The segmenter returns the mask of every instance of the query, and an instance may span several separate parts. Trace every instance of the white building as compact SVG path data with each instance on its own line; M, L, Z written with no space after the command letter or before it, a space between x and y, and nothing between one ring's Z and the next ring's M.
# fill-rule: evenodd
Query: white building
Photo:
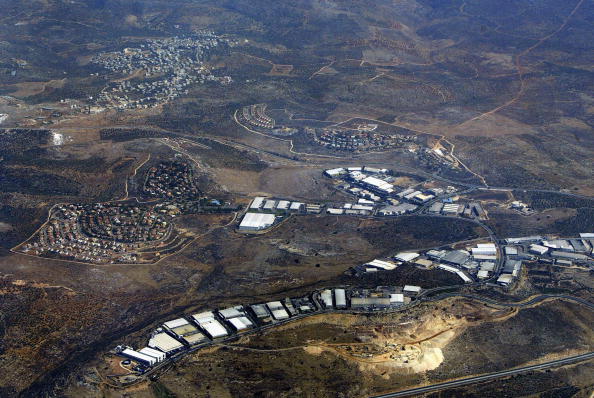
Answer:
M213 339L221 337L227 336L228 332L221 323L217 320L211 311L201 313L192 315L192 317L197 324Z
M346 294L345 289L334 289L334 295L336 306L337 309L344 308L346 308Z
M265 303L272 315L275 320L284 320L289 318L289 315L285 309L280 301L275 301L271 302Z
M140 352L127 348L121 352L121 355L132 359L143 364L151 366L155 364L158 360L156 358Z
M182 343L164 332L156 334L149 339L148 346L152 348L158 349L166 354L170 354L184 347Z
M154 357L156 360L156 362L161 362L166 359L166 354L158 350L149 347L145 347L138 351L140 352L140 353Z
M258 197L254 198L250 205L250 209L256 210L261 208L265 199L264 197Z
M403 289L403 292L410 293L418 294L421 290L421 287L419 286L409 285L405 285Z
M276 218L275 214L253 213L246 213L244 217L239 226L239 230L254 231L265 229L273 225Z

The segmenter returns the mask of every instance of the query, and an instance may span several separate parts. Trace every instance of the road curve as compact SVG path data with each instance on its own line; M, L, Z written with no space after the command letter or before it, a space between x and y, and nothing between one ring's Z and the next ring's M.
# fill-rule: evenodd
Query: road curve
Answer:
M541 370L594 359L594 352L590 352L584 354L573 356L536 365L531 365L513 369L495 372L484 375L465 378L446 382L438 383L427 386L414 388L395 392L372 396L369 398L388 398L409 396L431 392L453 387L458 387L485 381L493 380L499 378L537 370Z

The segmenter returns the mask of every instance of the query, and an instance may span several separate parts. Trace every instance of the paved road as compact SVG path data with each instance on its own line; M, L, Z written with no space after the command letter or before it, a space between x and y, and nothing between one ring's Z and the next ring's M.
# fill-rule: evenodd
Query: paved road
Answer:
M434 384L429 386L420 387L389 393L374 396L371 398L388 398L410 396L426 393L453 387L457 387L495 379L499 378L537 370L541 370L594 359L594 351L588 353L569 357L562 359L551 361L536 365L532 365L503 371L495 372L485 375L470 377L462 379Z

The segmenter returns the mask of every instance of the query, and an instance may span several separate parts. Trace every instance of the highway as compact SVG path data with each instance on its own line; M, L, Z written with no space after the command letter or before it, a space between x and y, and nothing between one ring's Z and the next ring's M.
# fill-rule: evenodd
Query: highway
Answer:
M495 372L484 375L470 377L461 379L438 383L427 386L419 387L373 396L369 398L386 398L412 396L454 387L458 387L496 379L503 377L515 375L531 371L541 370L594 359L594 352L590 352L583 354L569 357L557 360L550 361L536 365L531 365L513 369Z

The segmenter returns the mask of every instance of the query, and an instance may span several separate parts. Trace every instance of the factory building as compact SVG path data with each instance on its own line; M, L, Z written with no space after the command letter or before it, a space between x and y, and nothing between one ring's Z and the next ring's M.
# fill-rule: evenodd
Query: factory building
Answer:
M277 202L274 200L267 200L264 202L263 209L267 211L271 211L275 209L276 205Z
M392 262L381 260L376 259L372 261L364 264L363 267L368 268L374 268L375 270L379 269L384 270L393 270L398 266Z
M149 347L145 347L138 351L141 353L155 358L157 363L164 361L166 358L166 354L158 350Z
M411 252L400 252L394 256L395 259L404 262L410 262L419 257L419 253Z
M265 229L273 225L276 218L274 214L254 213L246 213L244 217L239 226L239 230L250 231L256 231Z
M461 270L452 266L447 265L443 264L438 264L438 268L445 270L445 271L457 274L465 283L469 283L473 282L473 280Z
M280 301L275 301L266 303L266 304L274 319L278 321L283 320L285 320L289 318L289 314L288 313Z
M325 289L320 294L322 302L326 308L331 308L333 307L332 294L331 290L327 289Z
M529 252L532 253L540 255L542 255L546 254L549 250L549 248L541 245L535 244L531 244L529 248Z
M265 304L255 304L250 306L251 311L252 311L259 322L264 323L268 323L272 322L272 317Z
M452 251L448 251L442 258L441 256L441 261L451 265L461 266L469 260L470 255L467 251L463 250L454 250Z
M290 202L286 200L280 200L277 204L276 209L279 210L287 211L288 210L291 203L292 202Z
M371 176L363 178L362 183L370 189L375 191L381 194L388 195L394 193L394 186L387 182L378 178Z
M346 296L346 294L345 289L334 289L334 297L337 310L338 309L342 309L347 307Z
M334 168L336 169L331 169L327 170L324 172L327 176L332 178L336 178L342 175L347 173L347 171L343 168Z
M156 358L146 354L133 350L129 348L125 348L120 354L126 357L148 366L152 366L157 363L157 359Z
M261 208L265 200L265 198L263 197L258 197L254 198L249 207L249 209L253 210L257 210Z
M413 211L417 209L417 206L412 204L406 203L395 205L388 205L382 208L378 211L378 215L385 216L392 216L405 214Z
M170 321L163 323L164 328L174 335L175 338L186 343L191 346L204 342L208 339L193 325L191 324L184 318L180 318Z
M497 280L497 283L501 284L505 286L506 286L512 283L513 279L513 275L503 273L505 274L501 274Z
M419 286L409 285L405 285L403 289L404 294L405 293L412 294L416 294L420 293L421 289L421 287Z
M154 335L149 339L148 346L155 349L159 350L163 352L169 356L183 349L184 345L179 341L174 338L165 332L161 332Z
M216 319L213 312L208 311L201 313L192 315L193 319L202 330L212 339L223 337L228 335L228 333L224 326Z
M473 256L478 255L496 255L497 253L497 249L495 244L493 243L487 243L485 244L477 244L477 247L475 247L471 249L472 253Z
M351 297L351 308L355 309L368 308L376 308L380 309L384 308L388 308L392 305L390 298L386 297Z
M253 323L247 316L242 306L236 306L232 307L218 311L220 316L233 327L234 330L239 332L253 327Z

